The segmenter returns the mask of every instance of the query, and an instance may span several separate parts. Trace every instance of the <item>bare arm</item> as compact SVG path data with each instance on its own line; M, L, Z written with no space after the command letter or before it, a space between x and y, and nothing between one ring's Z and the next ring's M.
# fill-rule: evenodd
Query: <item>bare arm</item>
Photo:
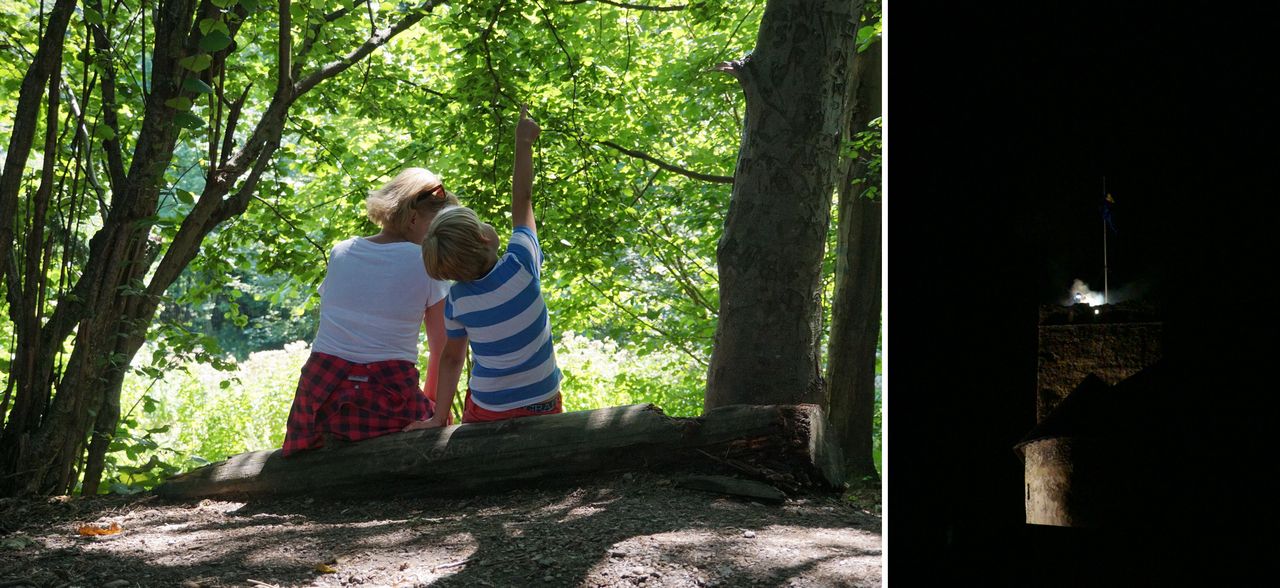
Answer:
M441 359L447 338L444 323L444 298L426 309L424 319L426 330L429 355L428 360L427 378L424 390L428 397L434 401L437 397L437 389Z
M450 410L467 354L468 340L465 336L458 338L449 338L444 346L441 360L440 373L437 388L437 411L430 420L426 421L426 428L444 426L449 422Z
M540 128L534 120L528 117L527 108L522 105L520 116L516 129L515 159L513 173L512 217L513 227L524 226L528 227L536 234L536 227L532 204L532 146L540 133Z

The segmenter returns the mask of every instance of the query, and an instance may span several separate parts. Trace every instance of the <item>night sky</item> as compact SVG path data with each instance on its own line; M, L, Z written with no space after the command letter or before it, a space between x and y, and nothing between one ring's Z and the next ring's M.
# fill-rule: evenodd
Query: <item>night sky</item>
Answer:
M907 586L928 580L1004 586L1071 585L1089 578L1219 579L1245 568L1258 553L1280 553L1273 525L1280 455L1272 429L1275 379L1257 379L1254 368L1276 362L1274 278L1280 231L1280 103L1280 35L1273 32L1280 15L1186 8L1115 8L1094 2L1052 7L1041 3L897 3L890 5L888 69L888 249L889 579ZM1147 529L1085 536L1052 534L1023 525L1022 464L1011 448L1034 424L1037 309L1065 299L1073 278L1102 290L1102 176L1115 199L1115 233L1108 236L1111 293L1158 302L1166 311L1165 353L1177 383L1167 397L1196 430L1178 460L1186 465L1152 488L1153 496L1169 496L1168 519ZM1103 565L1121 565L1128 576L1101 573Z

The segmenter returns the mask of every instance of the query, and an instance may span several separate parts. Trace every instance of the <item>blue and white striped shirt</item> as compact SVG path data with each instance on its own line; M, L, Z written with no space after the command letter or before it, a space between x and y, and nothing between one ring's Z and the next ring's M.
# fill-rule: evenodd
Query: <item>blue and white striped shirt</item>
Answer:
M553 399L559 391L561 375L555 360L547 308L540 291L540 272L542 253L534 232L526 226L516 226L505 253L487 275L476 281L455 283L449 290L445 307L445 324L449 338L468 337L472 354L473 368L469 384L473 402L481 408L496 411L509 410Z

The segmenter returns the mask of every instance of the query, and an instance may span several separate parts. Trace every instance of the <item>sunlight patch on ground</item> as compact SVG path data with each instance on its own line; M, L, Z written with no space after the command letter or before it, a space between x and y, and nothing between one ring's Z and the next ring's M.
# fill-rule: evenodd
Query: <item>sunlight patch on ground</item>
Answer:
M399 526L390 529L386 532L364 538L357 541L354 544L362 548L389 548L399 546L418 538L419 533Z
M364 582L365 577L395 578L397 585L421 585L459 572L479 547L479 542L470 532L455 532L443 536L412 526L415 519L388 519L317 524L303 515L263 513L236 515L233 511L244 506L240 503L204 501L190 510L204 512L204 520L181 520L142 511L116 516L104 516L91 523L103 527L116 522L123 530L119 534L84 538L71 531L39 538L46 549L74 549L86 554L135 559L143 565L182 569L238 561L242 567L264 570L283 570L296 575L311 576L313 586L343 585ZM332 547L334 536L346 539L339 548Z
M244 507L246 503L241 502L223 501L207 499L199 502L195 508L202 510L226 513L231 513Z
M524 522L504 522L502 525L504 535L509 538L519 538L525 535Z
M571 522L587 518L598 514L605 511L604 506L584 505L569 510L558 522L564 523Z
M620 498L611 492L592 492L579 488L568 494L562 499L534 511L538 515L554 518L560 523L576 521L603 512L607 506Z
M877 534L849 527L819 528L774 525L756 529L689 529L633 537L615 544L604 557L592 567L591 574L626 582L634 582L658 569L666 570L662 577L665 581L686 580L693 584L713 586L732 586L762 582L775 585L804 586L847 585L852 578L878 578L881 564L881 537Z

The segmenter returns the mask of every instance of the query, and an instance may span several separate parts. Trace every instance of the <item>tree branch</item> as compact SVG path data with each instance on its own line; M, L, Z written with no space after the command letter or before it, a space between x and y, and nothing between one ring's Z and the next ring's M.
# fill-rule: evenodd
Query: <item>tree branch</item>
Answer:
M344 71L389 41L397 35L417 23L438 4L438 0L429 0L408 11L402 20L391 27L380 31L373 35L363 44L343 57L322 66L307 76L294 86L294 97L300 96L308 91L321 82Z
M244 89L239 97L235 101L230 104L221 153L221 161L217 164L220 167L224 166L231 153L234 143L234 132L238 123L241 112L247 98L249 92L253 84L249 83Z
M281 220L319 251L321 259L327 264L327 252L324 248L298 227L291 220L280 212L272 203L258 196L254 195L253 199L259 201L275 214Z
M22 296L23 290L19 277L21 273L17 265L16 250L4 261L5 269L2 273L6 284L5 293L11 322L16 328L14 335L18 335L17 331L21 331L24 325L22 317L22 312L25 307ZM11 353L18 354L18 349L16 345Z
M576 127L578 126L579 92L579 84L577 75L578 69L566 44L561 37L551 18L548 10L540 2L536 3L543 16L544 21L565 57L568 65L570 76L573 86L573 91L569 114L572 124ZM573 137L579 148L585 151L586 147L581 133L575 133Z
M0 179L0 260L7 259L14 239L13 221L17 207L17 197L22 178L34 139L40 105L48 79L61 57L67 27L75 5L75 0L57 0L50 14L46 32L40 37L40 46L22 80L10 133L5 163Z
M292 102L323 81L339 74L420 20L437 4L439 0L428 0L415 9L407 12L402 20L391 27L378 32L361 46L339 59L321 67L290 87L284 84L291 82L292 67L288 67L287 49L282 49L279 55L279 78L276 93L250 137L241 148L219 172L216 181L224 185L223 189L229 191L230 184L258 160L258 156L268 144L278 142L284 126L284 119ZM282 48L290 43L288 10L282 6L287 6L287 2L282 2L280 32Z
M103 121L114 136L110 140L103 140L103 147L107 154L108 166L108 180L114 191L124 186L125 178L121 145L119 134L118 109L116 105L116 74L114 61L111 57L112 51L110 42L103 25L88 25L93 38L95 54L102 70L102 105ZM100 0L92 0L94 9L103 14Z
M672 273L681 289L699 306L705 309L713 316L718 316L719 310L711 305L692 282L685 264L679 257L685 257L686 249L676 244L670 228L664 220L659 219L657 224L663 228L666 236L660 235L647 225L651 224L633 213L629 214L639 222L642 232L648 239L654 255L669 269L674 269ZM633 207L653 185L659 171L649 174L645 186L635 191L636 195L628 207ZM698 263L696 259L688 258L687 261L705 274L714 276ZM676 252L671 256L665 256L659 242L664 243Z
M742 58L744 59L726 61L719 63L711 70L726 73L741 81L741 75L749 58Z
M610 141L601 141L597 143L609 147L630 156L650 162L663 169L694 179L708 182L732 184L734 177L705 174L685 169L658 159L645 153L622 147Z
M402 20L391 27L378 32L361 46L340 59L323 66L298 82L293 82L292 74L289 0L281 0L279 10L279 37L276 91L251 135L239 151L214 176L182 224L147 286L148 295L159 296L172 283L195 255L201 240L218 224L243 212L254 194L259 180L278 147L289 108L296 99L323 81L339 74L423 18L439 0L429 0L406 14ZM232 198L222 199L251 164L252 168Z
M24 256L26 261L23 300L26 306L22 310L24 320L29 321L23 330L19 324L20 341L25 340L27 346L31 346L38 340L42 311L39 302L47 281L47 275L41 271L42 261L42 243L44 239L45 221L49 202L53 189L59 139L57 131L59 124L61 73L61 62L59 58L49 79L46 112L46 125L42 167L39 184L29 206L30 215ZM35 349L26 349L28 359L35 357L39 351Z
M401 83L411 86L416 89L425 93L450 101L455 101L456 97L438 91L426 85L405 79L374 75L371 79L378 81Z
M709 367L708 363L700 357L688 349L678 338L658 327L646 321L626 306L620 303L607 293L599 286L589 279L584 277L583 281L617 308L630 316L634 320L655 332L661 335L683 352L704 367Z
M297 79L301 74L301 70L302 66L318 38L320 31L324 25L331 23L344 16L353 8L350 7L343 7L326 14L322 19L311 26L309 32L304 35L302 43L294 62L292 70L292 78Z
M280 0L278 31L277 72L277 88L276 93L277 97L284 95L287 101L291 102L292 98L285 93L293 89L292 84L293 77L291 61L292 57L291 8L289 0Z
M648 239L653 253L667 269L676 282L677 287L684 292L691 301L708 312L711 316L718 316L719 311L708 302L689 278L686 269L678 258L683 253L679 251L669 256L663 252L659 241L666 241L649 227L641 225L641 231Z
M97 195L99 202L105 202L106 196L106 189L101 184L97 177L97 171L93 161L92 140L84 122L85 116L84 112L80 109L79 104L71 88L63 83L62 89L66 96L74 121L77 137L81 144L81 148L84 153L84 159L85 177Z
M480 38L484 50L486 66L487 70L494 82L494 86L495 92L508 100L513 106L518 103L516 99L504 92L501 86L500 79L493 65L492 52L489 43L489 38L492 34L498 20L505 1L496 7L494 15L486 29L481 33ZM497 124L494 125L500 127L500 118Z
M259 179L271 161L275 151L279 146L279 138L277 135L274 142L263 149L248 176L232 198L227 199L219 209L212 217L209 229L232 217L243 213L255 192Z
M688 5L663 6L643 5L624 2L620 2L613 0L595 0L599 2L617 7L628 9L663 12L678 11L686 9ZM588 0L566 0L560 3L567 5L582 4Z

